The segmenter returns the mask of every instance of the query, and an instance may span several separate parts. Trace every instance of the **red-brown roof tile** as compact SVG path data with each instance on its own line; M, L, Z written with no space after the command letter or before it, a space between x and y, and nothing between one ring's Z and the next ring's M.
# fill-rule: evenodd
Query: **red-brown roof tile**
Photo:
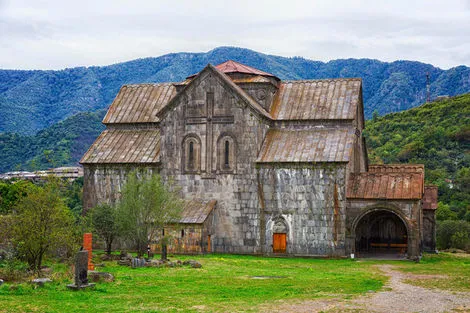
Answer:
M361 173L351 174L347 187L347 198L354 199L421 199L423 196L424 177L422 173L412 172L397 172L393 173L373 172Z
M228 60L228 61L222 63L215 66L218 70L224 73L224 74L237 73L256 75L264 76L269 77L273 77L277 79L277 77L272 74L268 73L252 67L242 64L232 60ZM194 74L187 77L188 78L192 78L196 76L198 74Z

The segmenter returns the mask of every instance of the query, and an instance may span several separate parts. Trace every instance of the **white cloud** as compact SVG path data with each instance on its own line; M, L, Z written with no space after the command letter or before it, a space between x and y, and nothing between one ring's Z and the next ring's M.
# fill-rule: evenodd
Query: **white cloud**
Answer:
M446 68L462 64L470 65L470 1L457 0L441 1L373 1L369 0L347 1L245 1L154 1L150 0L118 1L103 0L61 1L56 0L0 1L0 68L44 69L70 67L84 65L103 65L138 58L182 51L206 51L221 45L239 46L267 53L288 56L298 56L325 61L338 58L372 58L388 61L403 59L417 60Z

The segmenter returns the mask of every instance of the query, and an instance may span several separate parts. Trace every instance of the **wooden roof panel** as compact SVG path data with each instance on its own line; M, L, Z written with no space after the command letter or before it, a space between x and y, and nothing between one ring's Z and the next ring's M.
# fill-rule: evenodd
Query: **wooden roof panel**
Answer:
M281 82L280 87L275 97L271 112L274 119L281 120L299 120L322 119L354 119L361 91L361 80L357 78L349 78L345 79L311 80Z
M314 128L316 129L300 130L276 129L269 130L266 136L257 161L259 163L294 162L348 162L351 155L351 149L355 136L353 130L343 129Z
M125 123L154 123L159 122L157 114L176 94L176 89L172 83L161 83L157 84L150 84L128 85L123 86L111 105L103 121L104 124Z
M180 224L200 224L204 223L207 218L214 208L215 208L217 201L213 200L206 202L199 201L195 200L190 200L192 201L187 201L185 205L179 221Z
M158 163L160 150L160 131L154 129L150 130L146 129L133 130L125 129L106 129L101 134L81 159L80 163L85 164L99 163L106 164L139 163Z

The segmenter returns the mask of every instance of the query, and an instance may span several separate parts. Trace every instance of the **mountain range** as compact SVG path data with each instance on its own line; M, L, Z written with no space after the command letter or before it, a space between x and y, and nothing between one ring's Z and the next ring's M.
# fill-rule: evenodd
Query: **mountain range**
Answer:
M291 79L312 79L350 77L361 77L363 81L363 92L366 117L370 118L375 111L380 115L405 110L416 106L426 101L426 74L429 74L430 90L431 99L441 95L457 95L470 91L470 67L462 66L444 70L431 65L413 61L397 61L389 63L370 59L343 59L326 62L314 61L299 57L289 58L264 54L246 49L231 47L220 47L205 53L174 53L157 57L147 58L106 66L79 67L60 70L0 70L0 132L32 135L75 114L82 112L93 112L105 109L109 106L122 84L175 81L182 81L186 76L199 72L207 63L216 64L231 59L273 74L284 80Z

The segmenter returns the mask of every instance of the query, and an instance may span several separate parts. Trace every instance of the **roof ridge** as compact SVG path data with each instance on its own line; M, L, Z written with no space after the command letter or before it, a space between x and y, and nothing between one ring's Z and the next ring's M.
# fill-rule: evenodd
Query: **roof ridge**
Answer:
M129 84L123 84L122 87L132 87L149 86L160 86L171 85L178 84L178 82L160 82L158 83L147 83Z
M291 80L284 80L280 82L282 83L295 83L314 82L319 82L338 81L362 81L362 78L358 77L352 77L350 78L331 78L315 79L311 79Z

